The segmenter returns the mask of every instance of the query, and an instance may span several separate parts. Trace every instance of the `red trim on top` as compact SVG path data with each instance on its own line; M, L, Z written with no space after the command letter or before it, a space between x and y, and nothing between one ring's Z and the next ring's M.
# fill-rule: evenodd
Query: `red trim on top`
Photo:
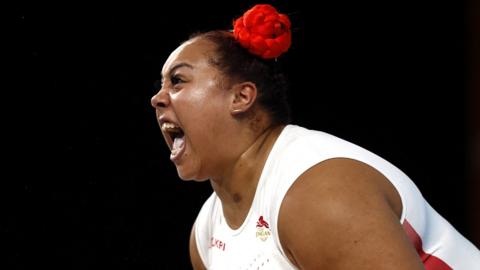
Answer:
M419 235L407 220L404 220L403 227L410 240L413 244L423 263L426 269L427 270L453 270L451 267L439 258L429 253L425 253L422 247L422 240Z

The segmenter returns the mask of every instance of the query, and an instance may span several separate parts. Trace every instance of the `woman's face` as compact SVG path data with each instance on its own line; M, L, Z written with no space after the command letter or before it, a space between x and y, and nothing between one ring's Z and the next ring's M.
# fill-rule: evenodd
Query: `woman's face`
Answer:
M195 39L180 45L169 57L162 68L162 86L159 92L152 97L152 105L156 110L156 114L161 130L166 142L171 150L170 160L176 165L179 178L186 180L192 179L201 181L210 178L222 168L222 148L225 152L224 146L226 139L224 130L228 127L227 123L229 116L229 104L232 100L231 91L222 87L222 76L218 69L211 64L209 60L214 52L214 46L211 42L200 39Z

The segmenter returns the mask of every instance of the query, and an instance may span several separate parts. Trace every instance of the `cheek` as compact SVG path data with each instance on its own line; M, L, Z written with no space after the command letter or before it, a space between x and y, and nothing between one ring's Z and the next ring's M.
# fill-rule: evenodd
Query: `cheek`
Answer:
M203 84L198 84L193 86L181 96L179 94L177 104L178 110L178 114L182 114L182 117L185 116L191 121L201 123L206 126L213 124L212 122L218 121L221 116L228 112L228 96L226 90L219 88L217 83L210 81Z
M189 134L187 134L191 143L191 147L200 155L205 155L214 154L216 147L222 139L223 129L226 125L225 106L218 98L211 98L209 99L202 99L192 105L191 109L186 112L188 114L188 130Z
M196 84L193 84L191 90L188 94L188 98L197 105L205 108L212 107L217 103L222 101L225 96L225 90L221 89L220 85L215 80L211 79L209 80L205 80Z
M214 80L205 80L195 84L190 84L176 95L172 97L172 103L177 119L185 130L188 138L192 143L195 149L201 149L203 144L211 145L212 141L214 143L216 136L220 131L219 128L224 125L226 117L229 115L229 101L228 90L221 88L219 84Z

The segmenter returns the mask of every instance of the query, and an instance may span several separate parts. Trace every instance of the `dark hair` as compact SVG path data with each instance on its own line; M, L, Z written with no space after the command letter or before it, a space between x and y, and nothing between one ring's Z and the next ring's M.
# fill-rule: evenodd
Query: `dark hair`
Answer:
M257 101L270 115L272 126L290 123L290 109L287 99L287 92L288 86L286 77L281 70L280 64L277 59L272 60L264 59L258 57L250 53L238 43L230 32L217 30L219 31L211 31L203 33L197 33L191 36L190 39L197 38L204 38L212 42L217 45L216 55L211 60L212 64L216 66L227 76L235 80L242 81L249 81L254 82L258 90Z

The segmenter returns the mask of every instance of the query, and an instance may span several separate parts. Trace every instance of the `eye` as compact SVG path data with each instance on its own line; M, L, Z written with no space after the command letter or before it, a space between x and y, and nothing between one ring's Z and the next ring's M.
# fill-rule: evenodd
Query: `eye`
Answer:
M174 86L184 82L186 81L183 80L178 76L175 75L171 77L170 80L172 85L174 85Z

